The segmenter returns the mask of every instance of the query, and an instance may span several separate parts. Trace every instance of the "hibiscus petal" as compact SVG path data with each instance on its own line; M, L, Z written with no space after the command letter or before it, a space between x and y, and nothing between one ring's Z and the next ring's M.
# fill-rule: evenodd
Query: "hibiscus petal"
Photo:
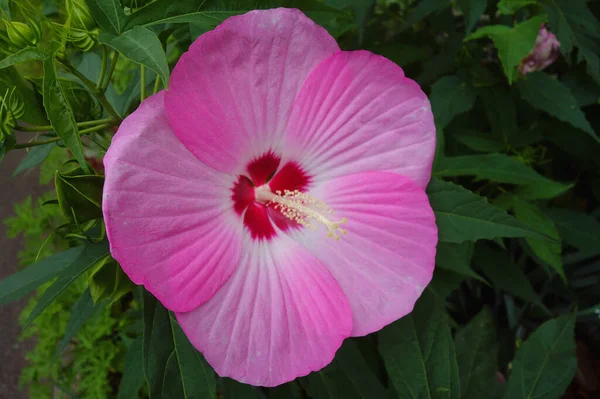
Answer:
M243 227L234 213L231 197L234 178L211 169L198 160L174 135L164 111L164 92L148 99L123 122L115 136L104 160L106 178L103 197L103 210L112 254L135 283L145 285L167 308L177 311L188 311L207 301L229 277L239 262L242 251Z
M275 386L320 369L330 363L343 340L350 335L351 327L351 315L348 303L336 281L322 264L311 254L285 235L279 234L274 240L267 242L248 242L247 250L239 266L229 280L210 301L190 312L177 314L177 318L190 340L204 355L207 360L220 376L227 376L248 384L266 386Z
M308 74L319 62L339 50L337 43L324 29L318 26L298 10L281 9L259 10L229 18L214 30L201 36L180 59L171 75L170 86L166 99L167 114L177 136L199 159L221 171L239 174L251 160L272 150L284 132L292 104Z
M422 188L426 187L430 177L436 142L434 122L428 99L415 82L405 77L401 68L389 60L366 51L338 52L320 64L311 74L304 84L294 105L283 147L283 153L291 159L299 160L310 175L321 182L333 177L362 172L379 171L391 171L410 177Z
M409 179L394 173L377 172L350 175L334 179L318 187L311 193L331 206L337 217L346 217L348 222L342 225L348 232L338 241L324 238L324 230L313 231L309 229L291 230L291 235L305 245L332 273L342 288L351 306L353 318L353 336L362 336L378 330L409 313L425 287L431 279L434 267L437 232L434 215L425 192Z

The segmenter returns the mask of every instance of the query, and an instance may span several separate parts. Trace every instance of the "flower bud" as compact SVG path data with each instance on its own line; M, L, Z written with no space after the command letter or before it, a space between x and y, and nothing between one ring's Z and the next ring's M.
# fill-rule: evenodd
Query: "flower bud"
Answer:
M93 49L97 41L95 36L93 32L90 32L72 28L68 35L68 40L76 47L83 52L87 52Z
M17 120L22 117L25 111L25 106L24 102L17 92L15 86L11 89L8 89L0 99L0 129L9 131L17 126Z
M534 48L527 57L522 60L519 66L519 72L523 75L531 72L543 70L554 62L558 58L559 54L560 43L554 34L549 31L543 23L539 31Z
M95 22L84 0L67 0L66 9L67 7L67 14L71 21L71 27L84 31L93 29L95 26Z
M15 46L20 49L29 46L33 46L37 44L41 37L41 27L38 22L28 17L28 22L27 24L15 21L4 20L9 40Z

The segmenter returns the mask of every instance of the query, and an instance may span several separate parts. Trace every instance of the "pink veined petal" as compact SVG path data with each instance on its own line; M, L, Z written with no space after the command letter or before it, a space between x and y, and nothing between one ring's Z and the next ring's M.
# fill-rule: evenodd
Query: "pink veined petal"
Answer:
M106 178L103 196L103 211L112 254L135 284L144 284L168 309L176 311L188 311L207 301L229 277L241 258L243 230L242 225L235 216L230 197L234 179L202 164L174 135L164 112L164 91L149 98L123 122L115 136L104 160Z
M409 313L420 295L431 279L434 267L437 238L437 229L434 215L425 192L409 179L398 174L385 172L355 174L333 179L316 188L312 193L333 208L337 218L347 217L348 221L341 226L348 231L339 241L323 239L323 230L313 231L309 229L293 230L289 233L315 255L331 272L337 280L349 301L353 317L352 336L362 336L378 330Z
M426 96L415 82L405 77L402 69L389 60L366 51L347 52L343 51L331 56L316 68L305 82L293 107L283 146L285 155L298 160L317 181L323 182L333 177L362 172L377 171L395 172L409 177L424 189L430 178L436 142L435 128L429 102Z
M194 346L201 351L207 360L220 376L227 376L248 384L263 386L276 386L322 368L332 361L335 353L351 330L351 315L348 303L338 284L326 268L311 254L284 234L279 234L277 238L268 242L248 242L244 256L239 266L229 280L210 301L190 312L177 314L178 321Z
M166 110L175 133L191 152L204 162L221 171L238 174L242 172L247 163L275 148L285 130L292 104L308 74L321 61L339 50L338 45L325 29L318 26L297 9L256 10L243 15L229 18L214 30L201 36L181 58L171 74L170 87L166 97Z

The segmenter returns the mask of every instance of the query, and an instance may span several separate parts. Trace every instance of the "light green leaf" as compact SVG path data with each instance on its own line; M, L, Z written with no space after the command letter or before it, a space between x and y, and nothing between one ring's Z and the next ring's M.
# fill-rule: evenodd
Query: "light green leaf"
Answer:
M594 130L579 107L576 100L572 95L567 87L559 81L542 72L535 72L527 75L526 78L520 81L517 86L521 94L521 97L534 107L543 111L556 118L568 123L577 128L587 133L598 142L600 143L600 138L595 134Z
M480 239L489 239L499 237L523 237L546 238L517 220L503 210L492 205L484 198L455 184L436 179L432 179L427 189L430 202L435 213L438 230L439 240L448 242L461 243L465 241L476 241Z
M436 126L442 129L448 125L454 117L471 109L475 102L476 97L475 93L467 84L463 82L456 76L445 76L433 84L430 98L432 109L435 119Z
M112 47L128 58L137 63L144 65L158 74L161 78L164 85L168 86L170 72L165 53L160 41L154 32L147 28L139 26L137 26L119 36L104 32L100 34L99 41Z
M504 399L557 399L562 395L570 383L577 369L576 347L574 333L575 314L570 314L548 321L541 325L528 339L517 352L516 356L512 364L512 370Z
M497 379L497 373L499 368L497 359L498 351L494 321L487 307L485 308L477 315L463 328L458 331L455 338L456 351L460 377L461 395L462 399L483 398L492 398L491 395L502 389Z
M41 145L30 148L27 154L23 160L19 164L13 173L13 177L24 171L35 167L41 164L49 155L52 150L56 147L56 143L49 143L47 144Z
M548 15L548 20L549 24L559 40L562 53L569 59L575 46L578 48L577 57L579 62L585 60L587 63L587 71L598 84L600 84L600 48L597 43L597 39L600 38L600 24L588 7L585 0L544 0L542 3L545 11Z
M137 398L140 390L144 383L143 350L143 337L138 337L131 343L125 356L122 379L119 386L118 399L126 399Z
M94 18L103 31L110 32L117 34L121 33L123 31L125 16L120 0L86 0L88 6Z
M23 330L34 320L73 282L91 267L109 255L108 243L106 241L98 244L86 245L77 257L66 267L62 271L55 282L44 292L40 298L24 324Z
M425 291L417 302L413 311L408 315L379 331L379 351L383 359L391 381L397 393L399 398L409 398L456 399L460 398L460 391L459 374L454 345L442 303L437 301L430 292Z
M502 63L505 74L510 85L514 81L515 68L521 61L525 57L533 50L540 26L546 19L546 15L540 15L518 24L511 28L504 25L491 25L480 28L464 40L471 40L486 37L490 37L498 50L498 55Z
M561 193L569 189L573 185L559 183L551 180L539 174L533 169L516 159L507 155L494 153L496 154L472 155L453 157L447 157L442 159L437 163L433 175L439 177L473 176L480 180L489 180L495 182L528 186L532 188L524 194L532 196L537 192L540 197L545 193Z
M534 205L517 198L513 198L512 204L515 212L515 217L522 222L528 224L532 228L554 239L554 241L541 239L527 238L527 242L537 257L543 262L550 266L564 279L566 278L564 272L561 255L562 251L559 234L552 220L542 213L540 209Z
M71 151L85 172L89 174L89 168L86 161L81 140L76 122L71 108L58 78L53 57L44 60L43 97L43 104L54 131Z
M94 314L97 309L91 297L89 290L86 290L82 295L75 303L72 308L70 318L66 328L65 333L62 339L59 343L55 352L55 358L60 354L90 317Z
M0 60L0 69L3 69L19 63L34 60L39 60L43 61L46 60L52 56L51 52L47 50L31 47L27 47L20 50Z
M84 247L80 246L56 254L32 264L20 271L9 276L0 282L0 306L16 300L33 291L43 284L51 280L76 261L83 251Z
M586 251L592 251L600 248L600 222L590 215L572 210L566 209L551 208L544 211L554 222L561 236L565 242L574 247Z
M507 15L512 15L521 8L530 5L536 5L538 0L500 0L497 5L498 10L500 14Z
M485 10L487 6L487 0L458 0L457 3L459 7L463 13L465 17L465 33L468 35L472 30Z

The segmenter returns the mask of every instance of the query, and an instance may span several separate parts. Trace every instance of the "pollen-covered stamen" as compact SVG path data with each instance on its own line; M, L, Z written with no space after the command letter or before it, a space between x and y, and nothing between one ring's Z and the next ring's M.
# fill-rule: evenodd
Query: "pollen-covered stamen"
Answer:
M324 225L327 231L327 236L339 240L342 235L346 234L346 230L339 227L348 221L345 217L337 221L333 221L329 219L334 213L332 209L323 202L309 195L298 190L292 191L288 190L272 192L267 185L263 185L255 189L255 197L256 201L266 204L281 212L285 217L313 230L317 230L319 224Z

